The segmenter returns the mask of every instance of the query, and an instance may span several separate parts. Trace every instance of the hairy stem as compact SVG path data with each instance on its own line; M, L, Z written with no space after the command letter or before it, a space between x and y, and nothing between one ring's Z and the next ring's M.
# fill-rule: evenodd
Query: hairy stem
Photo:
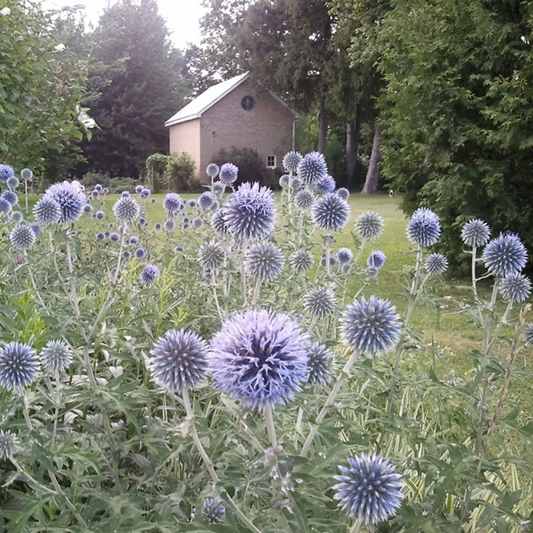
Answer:
M274 422L272 405L268 404L265 408L265 420L269 438L272 448L275 452L277 448L277 440Z

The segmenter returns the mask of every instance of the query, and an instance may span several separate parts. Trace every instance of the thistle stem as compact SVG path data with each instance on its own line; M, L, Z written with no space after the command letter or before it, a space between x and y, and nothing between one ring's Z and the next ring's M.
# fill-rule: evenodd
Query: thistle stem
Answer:
M350 530L350 533L358 533L361 531L361 527L363 523L363 521L359 519L357 519L352 526Z
M245 257L247 249L247 243L246 238L243 242L242 247L241 268L241 272L242 294L243 306L246 307L247 305L247 293L246 280Z
M120 271L121 264L125 239L125 232L123 229L121 237L121 241L118 259L117 265L113 281L114 286L117 282Z
M258 278L255 285L252 303L252 307L256 306L259 299L260 292L261 288L261 280Z
M215 279L214 275L213 273L211 277L212 281L212 286L214 299L217 309L221 323L224 322L224 315L220 306L217 293Z
M33 272L30 261L29 257L28 255L27 262L28 272L32 286L40 305L41 305L46 314L48 314L48 310L41 296L36 284L33 274ZM27 255L25 250L23 255Z
M277 440L274 422L272 405L268 404L265 408L265 420L267 428L269 439L274 453L277 449Z

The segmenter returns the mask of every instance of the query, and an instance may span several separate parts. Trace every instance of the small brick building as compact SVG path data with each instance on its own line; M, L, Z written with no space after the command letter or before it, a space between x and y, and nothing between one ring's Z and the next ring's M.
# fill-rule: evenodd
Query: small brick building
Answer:
M266 168L281 168L282 160L285 153L292 149L294 125L300 115L294 111L278 96L266 89L255 90L250 82L248 72L211 87L196 98L165 123L170 129L170 155L177 155L185 151L191 155L196 164L196 178L207 181L205 169L212 160L212 156L221 149L228 149L234 146L241 148L251 148L257 151Z

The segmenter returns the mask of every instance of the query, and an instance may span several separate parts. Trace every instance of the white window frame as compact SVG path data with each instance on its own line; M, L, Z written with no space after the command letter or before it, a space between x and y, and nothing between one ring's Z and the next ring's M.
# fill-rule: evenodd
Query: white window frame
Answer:
M270 169L274 169L277 168L277 159L276 155L267 155L266 158L266 167ZM273 158L273 165L269 165L269 159L272 158Z

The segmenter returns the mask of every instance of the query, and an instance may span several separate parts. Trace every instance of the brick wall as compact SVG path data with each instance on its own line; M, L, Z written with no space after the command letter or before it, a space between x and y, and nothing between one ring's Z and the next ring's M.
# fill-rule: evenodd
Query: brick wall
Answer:
M205 174L205 169L201 169L200 162L201 157L200 150L200 119L196 119L170 126L169 130L170 144L170 154L176 156L184 152L189 153L193 159L196 165L196 175Z

